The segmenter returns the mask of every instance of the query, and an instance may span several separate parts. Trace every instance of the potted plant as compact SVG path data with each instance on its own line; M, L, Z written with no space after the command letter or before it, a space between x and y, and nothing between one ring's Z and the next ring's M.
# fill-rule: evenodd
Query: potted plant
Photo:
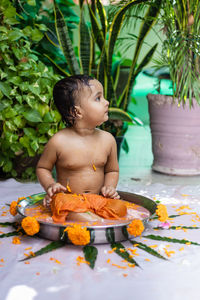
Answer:
M169 71L173 86L173 96L157 94L148 94L149 103L150 121L152 136L152 146L154 157L153 170L172 175L193 175L200 174L200 109L199 105L200 101L200 53L199 49L200 35L200 2L197 0L166 0L162 2L161 16L160 21L167 39L163 42L162 63L169 67Z
M110 21L105 9L100 0L91 1L93 5L88 4L84 5L82 0L79 1L80 13L78 58L75 52L74 48L68 33L68 28L65 22L64 17L56 2L54 0L55 16L55 23L57 35L57 46L62 50L66 60L66 66L64 69L54 61L50 56L46 55L56 68L65 76L83 73L94 76L104 85L105 98L110 101L110 120L104 125L104 129L110 131L115 137L119 136L123 136L128 126L123 122L138 123L138 119L133 115L128 112L128 107L130 96L130 92L133 86L135 79L138 74L150 61L155 51L157 44L150 48L140 62L138 58L146 36L154 24L160 10L161 0L155 0L150 3L145 0L138 0L130 1L119 8L114 17ZM116 92L119 84L120 63L118 64L117 71L113 72L114 66L113 58L114 56L115 45L125 19L126 14L132 7L142 3L148 5L145 15L141 24L139 35L136 41L136 46L132 57L127 80L122 93L118 96ZM85 11L88 8L90 25L85 19ZM48 39L54 46L56 41L52 41L49 35ZM97 52L101 53L99 57L94 57ZM96 8L96 15L94 12L94 4Z

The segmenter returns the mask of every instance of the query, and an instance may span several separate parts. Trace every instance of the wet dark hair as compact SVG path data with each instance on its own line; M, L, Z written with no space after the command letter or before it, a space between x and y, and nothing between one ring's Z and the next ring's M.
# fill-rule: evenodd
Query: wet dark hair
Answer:
M62 119L65 123L67 127L71 127L74 125L76 117L76 111L75 107L77 99L78 94L84 86L89 86L89 81L93 80L94 78L90 76L86 75L73 75L60 80L55 85L53 91L53 96L54 102L56 106L62 117Z

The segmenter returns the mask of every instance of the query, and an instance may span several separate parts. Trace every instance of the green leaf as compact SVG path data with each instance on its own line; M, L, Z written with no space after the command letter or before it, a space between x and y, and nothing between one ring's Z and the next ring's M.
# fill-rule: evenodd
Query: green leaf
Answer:
M143 250L152 255L162 259L167 260L166 258L150 247L140 242L135 241L133 240L129 240L132 245L133 243L133 246L135 246L140 249Z
M167 217L171 218L179 217L182 215L177 214L179 215L171 215ZM157 215L155 216L150 217L151 220L158 219L159 217Z
M25 35L23 33L22 31L18 29L18 30L16 29L11 31L8 33L8 38L10 41L14 41L18 40Z
M125 137L122 144L122 148L127 154L129 151L129 146L126 138Z
M50 124L48 123L41 123L38 125L38 129L39 133L44 134L49 131L50 127Z
M27 0L28 5L32 6L36 6L36 4L35 0Z
M15 222L0 222L0 226L4 227L9 226L11 226L16 227L14 226L19 225L19 223Z
M21 235L22 233L22 231L14 231L12 232L11 232L3 234L0 235L0 238L8 237Z
M139 267L139 264L131 257L130 256L130 255L125 249L124 245L120 243L113 243L112 242L111 247L115 252L117 254L124 259L129 262ZM122 251L119 250L122 249Z
M158 226L159 227L154 227L153 229L165 230L169 230L169 229L173 230L177 230L181 229L179 230L184 229L200 229L200 227L195 226L197 227L189 226L180 226L176 225L178 226L172 226L166 229L167 228L163 228Z
M43 34L39 29L35 28L36 29L33 29L31 33L31 37L33 41L38 42L42 39L44 35Z
M23 116L19 116L19 115L15 117L14 120L13 120L16 126L21 129L22 128L24 128L26 123L25 118L24 120Z
M84 14L84 6L81 10L80 16L79 31L79 55L80 63L83 74L91 74L92 54L93 54L91 50L90 36L88 27L85 21Z
M44 122L50 123L54 121L53 117L51 113L52 112L47 112L44 116L44 120L43 118Z
M66 243L62 241L54 241L52 242L46 246L35 252L34 251L34 255L31 255L19 261L24 261L47 253L62 247L66 246Z
M10 94L12 89L8 83L4 82L0 82L0 89L2 93L10 99Z
M97 248L93 246L89 245L87 245L83 247L84 256L86 261L89 262L89 266L93 269L95 265L96 260L98 252Z
M65 55L70 71L72 75L79 74L80 74L80 71L79 67L78 62L75 55L72 44L71 39L70 40L68 29L65 23L65 21L62 13L54 1L55 24L56 26L56 31L59 43L64 55Z
M34 194L25 198L29 201L29 205L32 205L41 201L42 199L43 201L43 199L46 194L47 193L44 192L40 193Z
M193 245L195 245L200 246L200 244L195 242L190 241L185 239L174 239L169 237L165 237L153 235L147 235L142 237L150 239L154 240L163 241L165 241L175 243L185 244L190 243Z
M119 120L128 122L132 122L132 118L128 113L121 109L120 108L110 107L109 110L109 118L112 120Z
M12 170L13 166L12 161L8 160L4 165L3 167L3 171L6 172L10 172Z
M106 228L106 237L108 242L110 243L114 243L115 241L115 235L114 228L110 227L111 228Z
M39 112L35 109L30 109L30 110L23 113L24 116L26 120L27 120L34 123L41 122L42 122L41 116L40 116Z
M27 135L29 137L33 138L32 139L36 137L37 134L35 129L33 128L24 128L23 130L26 136Z

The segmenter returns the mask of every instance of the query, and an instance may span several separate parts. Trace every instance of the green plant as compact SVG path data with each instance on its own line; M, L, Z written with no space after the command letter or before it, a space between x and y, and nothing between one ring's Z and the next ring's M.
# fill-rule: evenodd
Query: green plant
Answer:
M18 22L16 18L16 10L8 0L2 0L0 6L0 74L1 78L0 87L0 145L1 149L0 158L0 166L1 176L8 177L16 177L26 179L35 179L35 164L44 147L50 136L57 132L58 129L62 127L61 119L52 102L52 90L53 86L60 77L53 72L52 68L48 68L42 63L31 49L31 43L27 34L27 28L21 29L17 28ZM32 31L32 41L38 41L38 35L34 35L34 29L29 28L29 35ZM31 159L33 167L27 168L26 163L30 163ZM41 39L44 34L40 34Z
M66 59L66 67L64 70L49 57L52 62L65 76L74 74L85 73L96 77L104 86L105 97L110 101L110 121L103 127L115 135L120 135L125 129L124 122L138 122L137 118L127 112L130 96L130 92L133 86L135 79L138 74L148 63L151 59L157 46L156 44L149 50L140 62L138 58L145 38L154 24L160 10L161 0L155 0L150 3L146 0L137 0L131 1L119 8L111 22L108 19L107 14L100 0L91 1L96 5L96 16L92 8L88 3L86 8L81 0L79 1L80 11L78 59L75 53L63 15L55 1L54 0L55 12L55 22L58 41ZM119 63L115 73L114 68L113 60L116 43L127 13L132 7L142 3L147 3L148 7L140 28L139 36L137 37L135 49L129 70L129 74L126 86L119 97L116 93L117 87L119 83L119 77L120 65ZM100 56L95 66L95 72L93 69L94 47L93 40L95 43L95 48L100 52ZM87 7L90 19L89 26L85 19L85 11Z
M37 56L47 65L53 65L49 61L44 54L48 54L56 63L62 66L64 58L62 52L59 48L55 46L57 42L55 29L55 25L53 3L52 1L36 0L32 1L22 0L13 0L13 4L16 9L17 15L18 24L18 28L22 29L26 28L26 34L31 40L31 49L37 52ZM73 40L73 31L79 23L79 17L75 12L73 8L76 4L71 0L57 0L60 9L64 15L65 21L68 27L70 39ZM54 42L54 46L48 41L49 37ZM35 38L36 34L38 37L38 39ZM32 37L34 33L34 40Z
M162 2L162 6L160 23L166 36L166 39L163 44L162 59L161 64L169 66L170 77L173 82L174 97L178 98L179 103L184 104L188 99L191 106L192 104L194 96L199 104L200 102L200 81L199 77L200 69L200 52L199 48L200 38L200 2L197 0L167 0Z

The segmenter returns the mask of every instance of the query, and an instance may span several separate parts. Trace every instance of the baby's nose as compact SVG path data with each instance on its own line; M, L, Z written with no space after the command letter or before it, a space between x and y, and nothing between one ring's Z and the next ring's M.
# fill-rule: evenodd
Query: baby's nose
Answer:
M109 106L109 101L105 99L105 102L106 106Z

